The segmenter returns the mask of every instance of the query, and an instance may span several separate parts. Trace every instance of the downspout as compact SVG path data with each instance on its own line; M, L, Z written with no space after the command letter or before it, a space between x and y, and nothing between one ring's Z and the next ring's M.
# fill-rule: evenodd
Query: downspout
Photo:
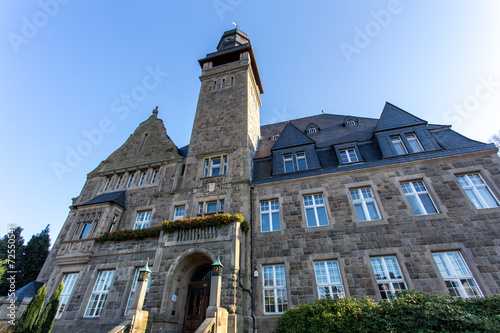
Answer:
M253 229L254 231L253 224L253 192L254 188L252 185L250 188L250 226L251 248L251 287L252 291L251 296L251 306L253 322L253 329L254 333L258 332L257 327L257 318L255 314L255 310L254 291L255 290L254 285L254 278L253 274L254 266L254 258Z

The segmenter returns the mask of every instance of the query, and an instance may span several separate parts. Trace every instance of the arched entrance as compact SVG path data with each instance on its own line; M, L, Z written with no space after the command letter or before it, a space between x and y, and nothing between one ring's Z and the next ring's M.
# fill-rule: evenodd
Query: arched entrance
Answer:
M209 304L211 281L211 275L212 271L210 263L205 265L200 266L195 272L188 286L183 329L183 333L194 333L196 330L202 323L206 317L206 311Z

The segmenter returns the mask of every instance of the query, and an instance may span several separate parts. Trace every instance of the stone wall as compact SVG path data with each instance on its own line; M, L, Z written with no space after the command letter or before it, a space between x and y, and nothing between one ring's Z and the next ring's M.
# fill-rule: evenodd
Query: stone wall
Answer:
M432 256L432 252L449 250L460 251L484 295L500 294L500 208L478 210L473 206L456 179L456 174L468 172L479 172L496 195L500 198L500 166L499 157L484 152L458 156L345 172L338 172L327 175L256 185L254 191L253 211L254 215L254 259L260 274L254 281L256 309L259 320L259 332L272 332L279 315L265 314L263 308L262 266L269 264L285 264L289 309L304 303L310 303L318 296L313 263L320 260L338 260L346 296L380 298L370 261L370 256L395 255L402 271L408 288L423 292L449 294ZM423 180L440 214L414 216L399 183L411 180ZM358 222L348 190L360 187L371 187L382 217L380 221ZM304 194L324 194L330 225L319 227L307 227L302 198ZM261 233L259 202L271 199L280 199L281 231Z

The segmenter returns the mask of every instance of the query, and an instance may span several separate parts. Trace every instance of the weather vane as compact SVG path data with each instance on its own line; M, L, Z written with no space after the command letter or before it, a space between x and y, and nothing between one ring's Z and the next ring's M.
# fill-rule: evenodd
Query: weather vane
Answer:
M232 22L233 26L234 24L237 30L238 28L238 24L234 22Z

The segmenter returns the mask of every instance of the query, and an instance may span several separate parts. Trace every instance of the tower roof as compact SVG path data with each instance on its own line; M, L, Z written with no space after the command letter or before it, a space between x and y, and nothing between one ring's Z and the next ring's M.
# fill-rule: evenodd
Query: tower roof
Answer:
M237 28L224 32L218 44L216 52L207 54L205 58L198 60L198 61L202 69L205 63L212 62L213 67L240 60L240 54L247 52L249 53L251 68L257 85L261 94L264 92L255 56L248 35Z

